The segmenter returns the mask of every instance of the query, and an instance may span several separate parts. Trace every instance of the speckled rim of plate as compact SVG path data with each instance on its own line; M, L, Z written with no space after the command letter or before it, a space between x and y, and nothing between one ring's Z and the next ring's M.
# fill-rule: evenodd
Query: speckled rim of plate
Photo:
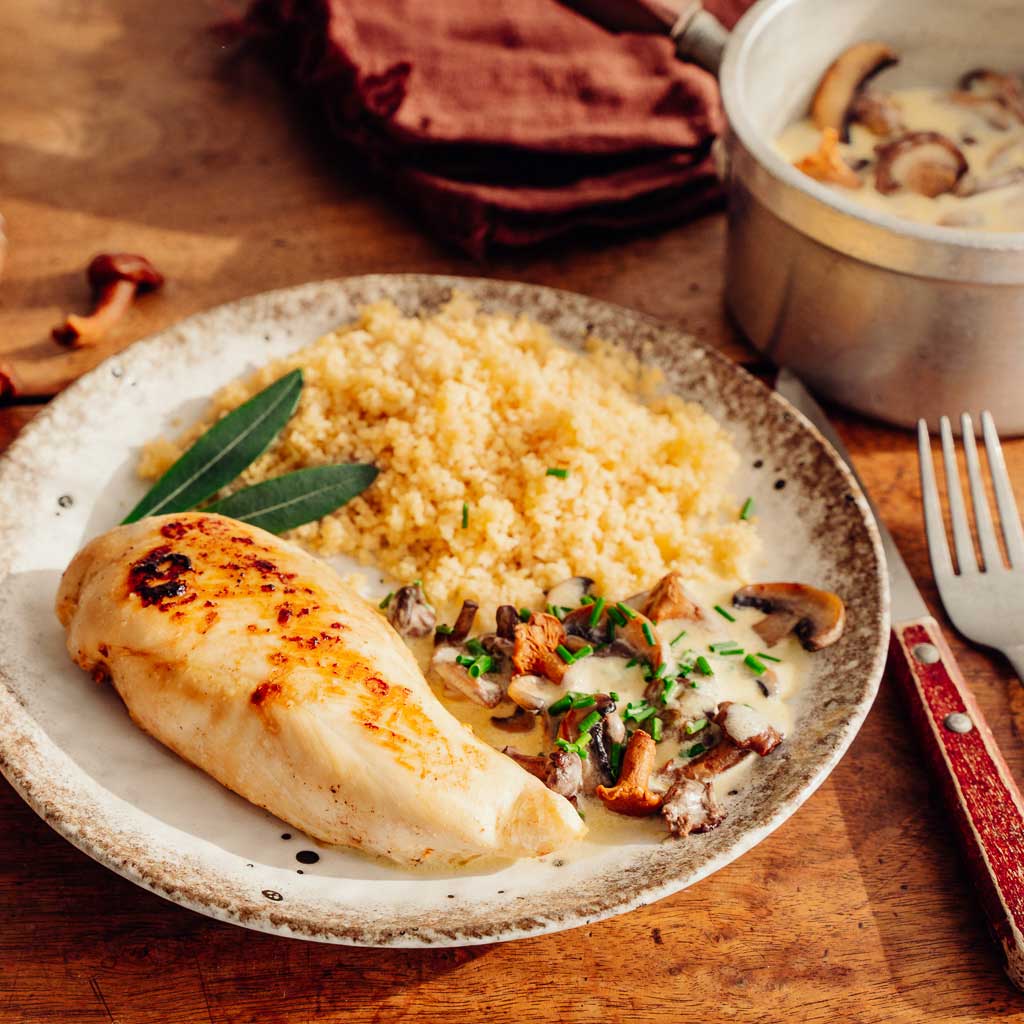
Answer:
M627 309L568 292L518 282L408 274L376 275L320 282L257 295L200 313L110 358L54 399L23 431L0 461L0 621L5 621L5 584L17 565L19 530L29 537L41 524L28 513L47 480L44 452L88 446L88 437L128 384L159 393L158 376L169 365L200 370L213 353L246 339L235 373L314 340L325 329L350 320L358 306L389 297L407 312L436 307L455 288L476 298L484 308L524 313L547 324L570 345L591 331L645 353L664 370L669 387L702 403L732 431L743 454L763 460L767 474L752 474L749 488L766 512L761 529L773 557L814 577L798 577L842 592L850 611L846 636L840 646L815 656L811 677L796 710L799 726L778 753L764 761L724 825L707 835L620 851L622 862L600 874L563 876L544 890L500 899L493 894L448 903L416 896L408 906L370 898L338 906L301 890L269 894L231 859L179 848L180 835L166 835L79 769L28 710L19 695L19 673L31 672L29 664L15 664L13 645L0 634L0 769L24 800L60 834L101 864L162 897L220 920L296 938L369 946L456 946L508 940L584 925L645 905L691 885L738 857L776 829L817 789L850 745L871 705L883 671L888 641L889 604L883 552L877 530L863 495L844 463L813 426L786 401L719 354L702 348L675 328ZM518 861L516 874L546 878L549 866ZM767 477L783 466L787 488L777 491ZM773 501L786 512L772 525ZM426 878L414 890L430 890Z

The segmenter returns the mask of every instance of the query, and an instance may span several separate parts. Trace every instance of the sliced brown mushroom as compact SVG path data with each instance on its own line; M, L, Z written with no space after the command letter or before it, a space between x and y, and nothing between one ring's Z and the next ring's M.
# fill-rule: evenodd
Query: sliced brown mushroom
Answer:
M744 750L751 750L764 757L775 749L782 741L782 735L764 716L748 705L727 701L720 704L714 720L721 728L724 735L738 747Z
M531 774L546 783L548 776L550 765L548 757L541 755L530 755L523 753L511 746L505 746L501 751Z
M557 648L565 644L566 636L562 623L554 616L546 613L533 613L528 623L520 623L516 626L513 659L514 674L519 675L539 674L559 684L569 666L557 652Z
M532 674L521 674L512 677L507 693L508 697L521 708L528 712L539 713L563 696L564 692L561 687L540 676Z
M626 625L617 629L616 634L618 640L629 647L634 656L650 665L655 671L669 658L669 648L667 643L660 639L652 622L645 615L635 612L632 617L627 618Z
M686 595L682 574L672 571L662 578L650 592L642 608L643 614L654 623L669 619L682 619L698 621L704 617L700 607Z
M461 643L466 640L473 626L479 605L471 600L464 600L455 624L449 629L438 628L435 632L434 642L436 646Z
M811 117L815 125L823 131L833 129L842 141L849 141L848 130L852 106L857 95L867 81L885 69L898 62L899 56L886 44L875 40L853 45L838 56L826 71L819 83L811 104Z
M834 128L826 128L822 133L819 149L794 161L794 166L803 173L819 181L838 185L845 188L858 189L863 186L863 182L856 172L847 164L840 151L838 134Z
M1003 73L988 69L982 68L972 70L963 75L959 83L960 88L964 93L986 100L994 101L1006 109L1020 122L1024 124L1024 83L1019 77L1009 73Z
M616 813L637 817L643 817L654 813L661 805L662 797L650 790L648 785L654 766L656 754L656 744L652 737L645 731L635 731L631 737L624 753L618 781L614 786L597 785L595 792L608 809Z
M876 147L875 186L879 193L888 194L904 189L930 197L954 191L968 170L968 163L962 152L953 141L941 133L930 131L916 131L906 133L891 141Z
M496 707L504 697L504 691L500 681L488 677L484 675L472 676L466 667L457 662L458 650L453 647L442 647L435 650L430 666L433 673L447 686L476 703L489 708Z
M905 130L900 110L889 94L865 88L856 95L849 112L850 120L864 125L873 135L885 137Z
M765 612L765 618L754 624L753 629L770 648L790 633L795 633L806 650L815 651L828 647L840 639L845 625L845 607L838 595L800 583L763 583L743 587L733 595L733 604L737 607L753 607Z
M507 732L521 733L530 732L535 728L537 721L536 716L529 713L520 706L516 706L512 714L505 716L491 716L490 722L497 728Z
M425 636L435 627L436 619L434 608L427 602L421 585L417 583L401 587L394 595L388 605L387 611L389 620L399 634L405 637L418 637Z
M664 795L661 811L671 833L678 837L707 832L718 826L725 818L725 813L717 802L710 783L684 777L679 777Z
M516 608L510 605L501 605L496 610L496 631L498 636L509 641L514 641L515 628L520 621L519 613Z
M723 736L720 742L683 765L678 771L680 776L702 782L706 782L735 766L750 755L752 751L741 748L727 737Z
M583 598L589 594L594 582L591 578L580 576L574 576L560 582L549 589L544 597L548 607L574 609L581 604Z
M548 767L545 780L548 788L568 799L575 805L583 787L583 762L578 755L570 751L556 750L550 754Z
M53 338L61 344L76 348L95 343L124 315L137 294L158 289L164 282L164 278L144 256L123 254L98 254L87 267L87 278L92 292L93 310L88 316L69 315L63 324L53 329Z

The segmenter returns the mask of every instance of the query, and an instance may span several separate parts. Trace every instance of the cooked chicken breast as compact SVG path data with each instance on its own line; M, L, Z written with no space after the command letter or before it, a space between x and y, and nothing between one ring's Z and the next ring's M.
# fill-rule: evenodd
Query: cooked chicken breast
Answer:
M507 757L475 738L433 695L410 651L384 618L322 562L266 532L220 516L194 513L151 518L115 529L89 543L72 561L60 585L56 606L73 660L100 681L110 679L139 727L237 793L319 840L356 847L405 863L457 864L482 856L514 857L547 854L586 831L574 808Z

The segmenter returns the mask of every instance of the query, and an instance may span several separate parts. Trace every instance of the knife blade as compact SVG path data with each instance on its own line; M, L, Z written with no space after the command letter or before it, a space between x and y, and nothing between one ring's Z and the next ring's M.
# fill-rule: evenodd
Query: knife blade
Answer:
M1005 971L1016 986L1024 991L1024 891L1020 884L1020 851L1009 837L1024 834L1024 801L980 708L936 620L931 617L892 536L871 505L888 563L892 597L893 617L887 674L902 692L926 760L941 791L964 853L966 867L981 898L980 902L1003 957ZM829 441L865 490L844 447L821 408L794 374L784 369L779 373L775 389Z
M842 441L829 421L824 411L797 376L787 369L781 369L777 377L776 390L814 425L841 457L861 488L872 512L882 541L889 576L893 619L898 620L920 619L930 613L893 537L881 518Z

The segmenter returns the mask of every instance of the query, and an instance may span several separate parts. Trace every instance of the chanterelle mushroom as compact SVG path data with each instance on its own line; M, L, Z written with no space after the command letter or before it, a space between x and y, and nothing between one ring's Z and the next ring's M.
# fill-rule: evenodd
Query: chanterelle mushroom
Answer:
M796 634L805 648L810 651L820 650L838 641L845 627L845 606L836 594L798 583L765 583L743 587L733 595L733 604L737 607L754 607L766 613L765 617L752 627L770 648L791 632Z
M835 184L852 189L860 189L863 183L855 171L847 164L839 150L839 139L837 131L832 128L825 128L822 134L819 149L795 161L794 166L803 173L819 181Z
M162 286L164 278L145 257L131 254L99 254L91 261L87 270L87 277L93 296L93 310L89 316L69 315L64 324L54 328L52 333L55 340L64 345L75 348L94 343L102 337L130 306L136 294L154 290Z
M932 131L917 131L906 133L876 148L875 187L881 194L890 194L902 188L930 197L953 191L968 171L968 163L964 155L953 141L941 133Z
M842 141L849 141L849 123L851 116L851 108L858 94L867 81L886 68L896 63L899 57L886 43L874 41L855 44L840 54L823 75L811 103L811 117L815 125L823 131L832 129Z
M697 621L703 618L702 609L686 595L681 574L673 570L662 578L651 591L642 609L647 618L656 623L668 619L684 619Z
M633 733L624 753L618 783L613 787L597 786L595 792L609 810L629 816L642 817L653 813L661 806L662 797L649 789L648 785L656 758L656 743L647 732L638 731Z
M512 659L515 675L539 674L559 684L569 666L557 652L557 647L565 645L566 635L561 622L555 616L545 613L533 613L528 622L518 624L515 629L515 645Z

